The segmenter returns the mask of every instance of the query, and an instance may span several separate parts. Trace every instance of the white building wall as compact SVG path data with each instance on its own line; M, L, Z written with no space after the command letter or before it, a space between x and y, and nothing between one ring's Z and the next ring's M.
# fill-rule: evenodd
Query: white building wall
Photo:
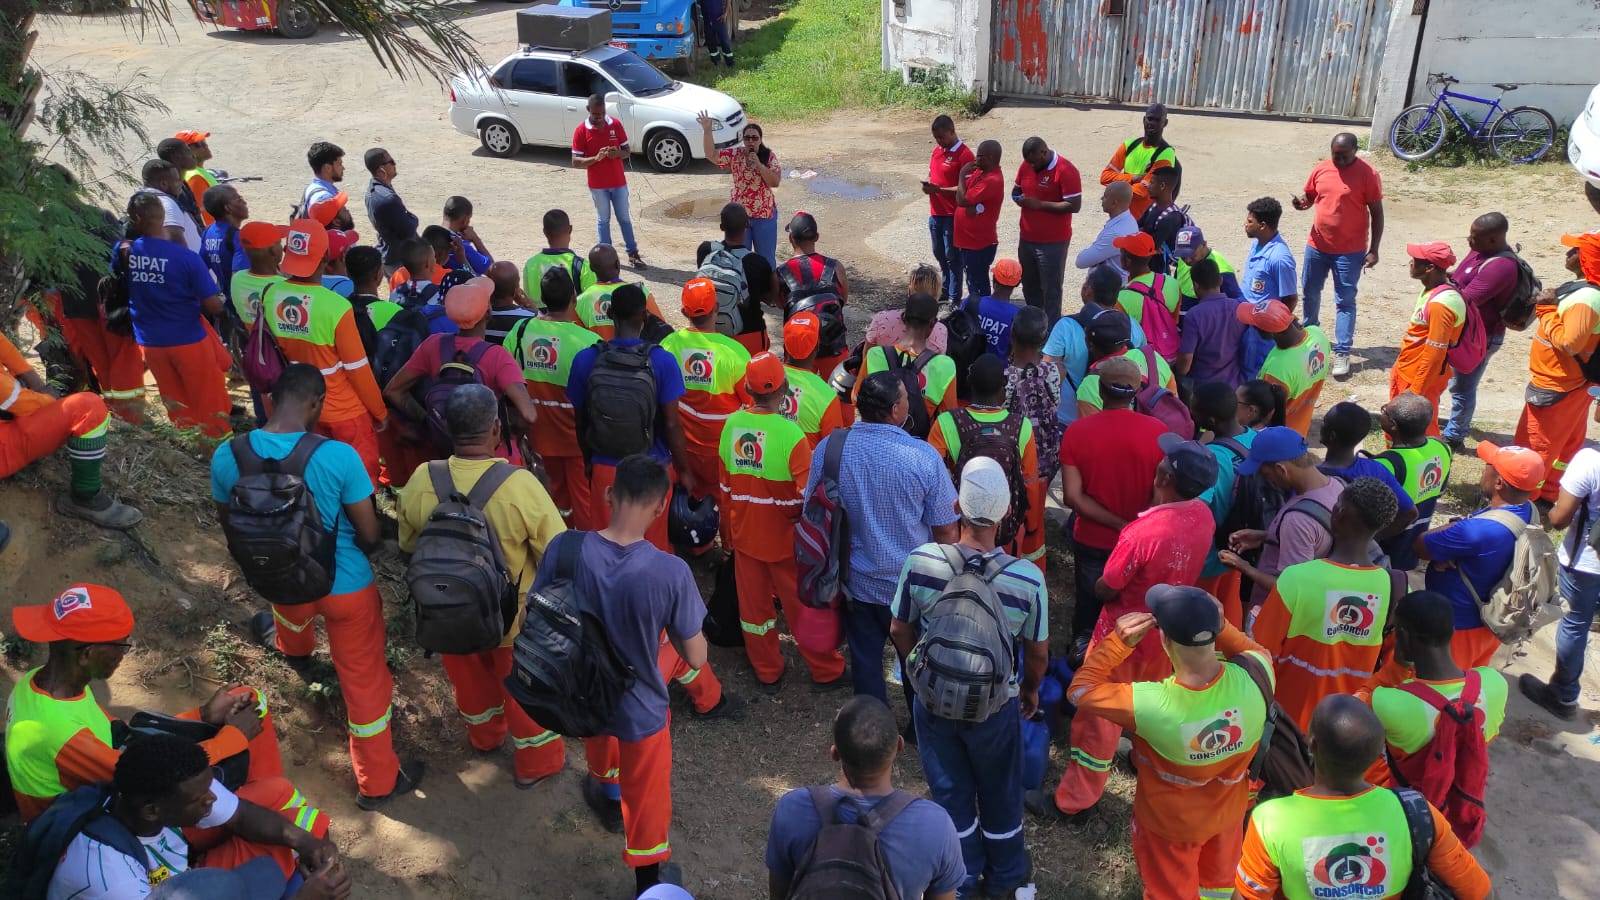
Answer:
M989 78L990 27L992 18L992 5L986 0L882 0L882 62L885 68L909 75L910 70L945 67L958 86L986 95Z

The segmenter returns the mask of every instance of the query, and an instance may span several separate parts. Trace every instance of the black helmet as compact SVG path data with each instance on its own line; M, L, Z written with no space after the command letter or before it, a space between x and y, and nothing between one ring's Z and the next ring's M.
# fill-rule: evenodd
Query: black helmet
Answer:
M693 498L680 486L675 486L669 510L669 540L674 546L696 548L708 547L717 536L719 525L719 510L714 497L710 495L700 498Z

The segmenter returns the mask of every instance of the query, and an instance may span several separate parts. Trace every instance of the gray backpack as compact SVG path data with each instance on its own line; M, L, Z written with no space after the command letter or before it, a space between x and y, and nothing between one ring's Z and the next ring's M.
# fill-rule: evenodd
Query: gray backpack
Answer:
M465 497L456 487L446 459L429 462L426 470L439 500L418 536L405 576L415 608L417 644L428 653L467 654L494 649L501 644L516 616L517 584L515 575L508 572L501 545L484 511L493 494L518 468L500 460L486 470Z
M744 257L752 251L742 247L729 247L721 242L711 242L710 250L698 270L698 275L712 281L716 288L718 303L715 324L716 332L733 337L746 329L741 310L749 300L749 287L743 268Z
M839 799L828 786L811 786L807 792L820 818L820 828L809 851L797 867L788 900L913 900L901 897L891 875L890 865L879 839L884 828L913 802L914 797L897 789L851 824L838 821Z
M992 583L1004 569L1000 553L966 559L956 545L938 545L955 574L929 611L923 615L921 634L905 664L918 701L932 714L955 721L983 722L1010 701L1009 685L1015 669L1015 645L1000 601Z

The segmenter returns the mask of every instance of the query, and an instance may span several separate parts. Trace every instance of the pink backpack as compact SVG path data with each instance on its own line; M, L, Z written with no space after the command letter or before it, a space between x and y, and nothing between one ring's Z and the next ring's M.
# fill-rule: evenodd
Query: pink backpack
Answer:
M1140 350L1144 355L1146 370L1145 381L1135 398L1135 409L1160 421L1168 430L1187 440L1193 440L1196 432L1190 411L1180 398L1161 384L1159 371L1155 355L1148 344Z
M1164 274L1154 273L1151 285L1132 281L1126 287L1143 297L1140 325L1145 335L1147 344L1170 363L1174 361L1179 349L1179 333L1177 321L1164 302Z
M1459 339L1447 350L1446 360L1456 373L1472 373L1484 362L1487 350L1487 335L1481 314L1473 303L1462 298L1466 314L1466 320ZM1429 292L1429 301L1441 291L1455 289L1453 284L1446 283Z

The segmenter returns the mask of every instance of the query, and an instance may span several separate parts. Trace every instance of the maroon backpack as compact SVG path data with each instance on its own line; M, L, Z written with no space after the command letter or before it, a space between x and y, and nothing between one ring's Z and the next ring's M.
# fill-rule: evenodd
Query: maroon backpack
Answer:
M1178 396L1161 385L1156 355L1148 344L1141 349L1146 367L1144 383L1135 398L1135 409L1160 421L1167 429L1187 440L1192 440L1196 432L1189 409Z
M1486 820L1484 793L1489 770L1488 754L1483 729L1485 714L1479 703L1482 679L1476 670L1467 670L1461 696L1451 701L1428 683L1412 680L1397 687L1438 710L1433 739L1418 751L1403 758L1390 755L1391 770L1400 784L1417 790L1446 817L1456 835L1467 849L1472 849L1480 841Z

